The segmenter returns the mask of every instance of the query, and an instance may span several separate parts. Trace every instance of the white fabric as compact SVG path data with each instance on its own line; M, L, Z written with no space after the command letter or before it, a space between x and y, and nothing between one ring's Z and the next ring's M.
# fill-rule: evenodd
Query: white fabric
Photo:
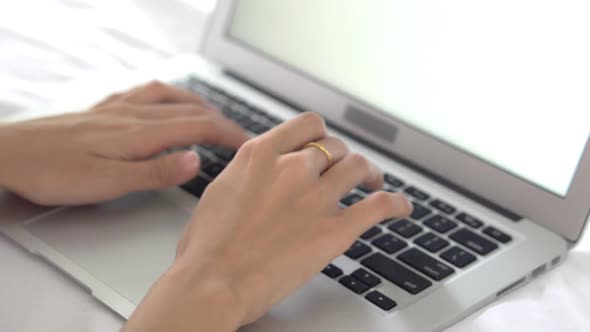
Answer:
M195 50L206 12L212 8L214 0L144 0L128 1L50 0L39 1L29 0L10 1L2 0L0 4L0 119L9 117L28 108L43 109L62 86L78 77L107 70L131 70L159 58L165 58L178 51ZM0 331L12 332L30 331L116 331L123 321L62 274L27 253L0 236ZM564 264L451 328L452 332L469 331L588 331L590 324L590 236L586 236L577 248L573 250Z

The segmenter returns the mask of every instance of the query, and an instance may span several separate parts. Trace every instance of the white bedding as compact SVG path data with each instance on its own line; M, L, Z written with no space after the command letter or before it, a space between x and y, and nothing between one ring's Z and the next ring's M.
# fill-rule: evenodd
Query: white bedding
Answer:
M132 70L156 59L167 57L179 51L189 51L195 49L205 13L212 8L214 0L166 0L122 1L59 0L0 1L0 121L30 108L39 109L42 116L43 107L54 101L52 96L63 95L62 86L76 78L103 71ZM66 277L18 248L4 238L0 238L0 331L115 331L122 325L121 320ZM559 268L543 275L531 283L475 314L448 331L590 331L590 236L586 236Z

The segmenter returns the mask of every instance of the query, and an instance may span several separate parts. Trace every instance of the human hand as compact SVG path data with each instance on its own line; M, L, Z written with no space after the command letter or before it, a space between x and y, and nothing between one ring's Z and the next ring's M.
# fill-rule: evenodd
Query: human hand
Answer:
M325 265L342 253L368 228L388 218L407 216L411 211L411 204L403 195L379 191L350 207L341 208L338 201L360 183L375 190L383 187L383 174L360 154L351 154L341 140L327 136L324 123L317 115L306 113L246 143L225 170L206 190L178 245L176 261L169 271L156 283L128 323L126 331L229 331L256 320L274 305L322 270ZM311 147L303 148L308 142L318 142L332 152L334 163L330 166L321 150Z
M194 152L179 152L157 157L162 152L169 148L202 143L218 144L237 149L249 138L241 128L210 107L199 97L187 91L157 82L153 82L122 93L113 95L97 105L89 112L70 114L0 126L0 186L34 202L44 205L75 205L99 202L117 198L130 192L157 189L179 185L195 177L199 169L199 158Z

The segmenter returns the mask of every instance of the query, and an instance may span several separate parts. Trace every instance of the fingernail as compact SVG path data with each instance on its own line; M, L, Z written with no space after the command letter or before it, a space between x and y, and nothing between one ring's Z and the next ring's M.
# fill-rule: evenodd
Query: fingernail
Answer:
M198 169L200 162L198 155L193 151L186 151L180 158L180 166L181 168L184 173L191 173Z
M399 193L400 203L405 205L405 208L407 212L407 215L410 215L413 211L414 208L412 203L411 202L407 197L407 196L402 193Z

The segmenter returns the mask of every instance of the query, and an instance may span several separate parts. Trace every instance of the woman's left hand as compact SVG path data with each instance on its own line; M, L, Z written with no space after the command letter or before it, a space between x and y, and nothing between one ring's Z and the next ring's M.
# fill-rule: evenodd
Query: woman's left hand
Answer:
M99 202L114 199L134 191L151 190L180 185L195 177L200 165L198 157L194 152L178 152L157 157L160 153L170 148L202 143L211 143L237 149L249 138L244 130L205 103L201 98L187 91L157 82L153 82L124 93L114 95L97 105L89 112L71 114L11 124L0 125L0 186L25 198L43 205L76 205Z

